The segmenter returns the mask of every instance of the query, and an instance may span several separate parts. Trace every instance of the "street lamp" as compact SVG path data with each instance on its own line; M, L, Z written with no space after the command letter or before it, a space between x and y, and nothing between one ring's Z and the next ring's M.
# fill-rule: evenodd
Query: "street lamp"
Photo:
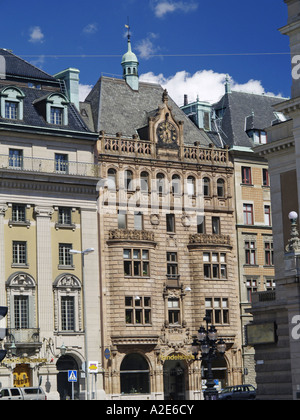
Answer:
M218 340L217 330L214 325L208 326L211 318L207 316L203 318L206 323L206 328L201 326L198 331L197 338L194 338L192 345L192 353L196 360L200 349L201 355L200 360L205 361L207 365L207 376L206 389L204 392L204 400L214 400L218 399L218 391L213 387L215 386L213 377L212 366L212 361L215 359L224 357L226 349L226 343L221 339Z
M85 351L85 372L86 382L87 400L89 400L89 387L88 366L88 350L87 329L86 308L87 307L86 298L85 282L84 273L84 256L88 254L94 252L94 248L87 248L86 250L82 251L75 250L73 249L69 250L70 255L71 254L81 254L82 266L82 274L83 294L84 316L84 327L85 335L84 333Z

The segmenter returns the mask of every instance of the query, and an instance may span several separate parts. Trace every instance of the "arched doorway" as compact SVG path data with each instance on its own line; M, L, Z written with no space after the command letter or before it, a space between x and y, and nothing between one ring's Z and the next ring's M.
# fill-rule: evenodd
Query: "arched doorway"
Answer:
M221 359L217 359L212 361L212 371L215 384L215 389L220 390L226 386L228 385L227 364L225 358ZM207 365L205 361L203 361L202 366L202 378L204 381L204 389L207 376Z
M13 383L14 387L30 387L31 385L31 372L30 365L28 364L17 364L13 372Z
M172 361L172 355L169 360L165 360L163 369L164 387L164 400L186 400L186 388L187 390L186 377L187 367L184 361L178 359L178 355L176 355L176 359Z
M59 372L57 375L57 390L60 396L60 400L65 400L71 398L72 394L72 383L68 381L68 370L75 370L79 373L78 365L74 358L68 355L64 355L59 358L56 364L57 369ZM74 398L79 399L79 381L74 382ZM76 376L79 377L79 375Z
M126 356L121 363L120 372L121 394L146 394L150 393L150 383L149 366L147 361L141 354L133 353Z

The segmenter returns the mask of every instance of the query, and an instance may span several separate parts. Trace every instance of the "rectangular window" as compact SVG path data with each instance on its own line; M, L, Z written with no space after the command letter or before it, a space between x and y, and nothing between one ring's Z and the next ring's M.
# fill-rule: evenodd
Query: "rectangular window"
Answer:
M248 184L248 185L252 184L251 169L251 167L242 167L242 183L244 184Z
M208 252L204 252L203 255L203 268L204 278L207 279L227 279L228 274L227 273L227 269L226 254L224 253Z
M13 204L12 207L12 221L15 222L25 222L26 218L26 207L25 205Z
M175 215L173 214L166 214L166 228L167 232L174 233L175 231Z
M254 241L245 241L245 264L251 265L255 265L256 263L256 245Z
M206 316L209 316L212 324L218 324L220 325L229 324L229 309L228 300L229 299L225 298L213 297L215 298L206 298L205 301Z
M197 219L197 233L201 234L204 233L205 233L205 216L199 216L198 214Z
M253 278L247 278L246 283L247 295L247 299L250 304L252 301L252 293L257 291L257 279Z
M170 278L178 278L178 266L177 253L175 252L167 252L167 277Z
M22 168L23 166L23 150L15 149L9 149L9 167L12 168Z
M220 234L220 217L212 217L212 233L215 234Z
M58 125L62 125L63 119L63 109L61 108L55 107L51 107L50 123L53 124Z
M263 168L262 172L263 176L263 186L270 186L270 182L269 177L268 169Z
M143 249L123 249L123 254L124 276L143 277L149 277L150 273L149 260L149 250Z
M27 263L27 243L25 242L17 241L13 241L13 264L26 265Z
M69 208L60 207L58 211L58 223L60 224L67 225L71 225L72 221L71 214L72 214L72 210L73 209Z
M270 226L271 226L271 207L269 205L265 205L264 208L264 221L265 225Z
M179 299L175 298L169 298L168 301L168 320L170 325L179 325L180 323L180 306Z
M243 204L243 208L244 222L245 225L253 225L253 205L251 204Z
M274 265L274 259L273 246L273 242L266 242L264 243L265 259L265 265L272 266Z
M10 119L18 119L18 104L17 102L5 101L5 118Z
M135 212L134 215L134 229L137 230L143 230L143 213L141 212Z
M273 290L277 289L276 288L276 284L274 279L266 279L265 284L266 291Z
M125 296L125 320L126 324L137 325L141 324L146 325L151 324L151 297L141 297L137 296L133 297L129 296Z
M72 296L62 296L61 299L61 325L62 331L75 331L75 312L74 297Z
M29 328L29 296L16 296L15 294L14 299L14 328L19 329L25 329Z
M64 173L68 173L68 155L66 154L55 153L55 168L56 172Z
M68 244L60 243L59 246L59 265L62 266L72 266L73 264L73 255L69 252L72 248L72 244Z
M118 213L118 229L127 229L127 216L126 211L119 210Z

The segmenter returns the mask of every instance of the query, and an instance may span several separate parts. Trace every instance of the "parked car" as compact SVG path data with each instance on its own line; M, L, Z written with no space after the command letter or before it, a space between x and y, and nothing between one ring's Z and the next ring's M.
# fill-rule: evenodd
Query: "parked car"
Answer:
M19 388L16 387L12 388L4 388L0 389L0 400L47 400L47 397L44 391L41 387L29 387Z
M256 397L256 391L255 387L249 384L245 384L247 385L228 386L221 390L219 394L219 399L222 400L254 400Z

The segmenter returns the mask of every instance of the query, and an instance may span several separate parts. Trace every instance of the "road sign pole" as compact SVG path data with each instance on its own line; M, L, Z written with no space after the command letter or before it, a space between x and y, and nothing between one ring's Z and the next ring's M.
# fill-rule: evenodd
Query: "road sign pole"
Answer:
M72 400L74 400L74 382L72 382Z

